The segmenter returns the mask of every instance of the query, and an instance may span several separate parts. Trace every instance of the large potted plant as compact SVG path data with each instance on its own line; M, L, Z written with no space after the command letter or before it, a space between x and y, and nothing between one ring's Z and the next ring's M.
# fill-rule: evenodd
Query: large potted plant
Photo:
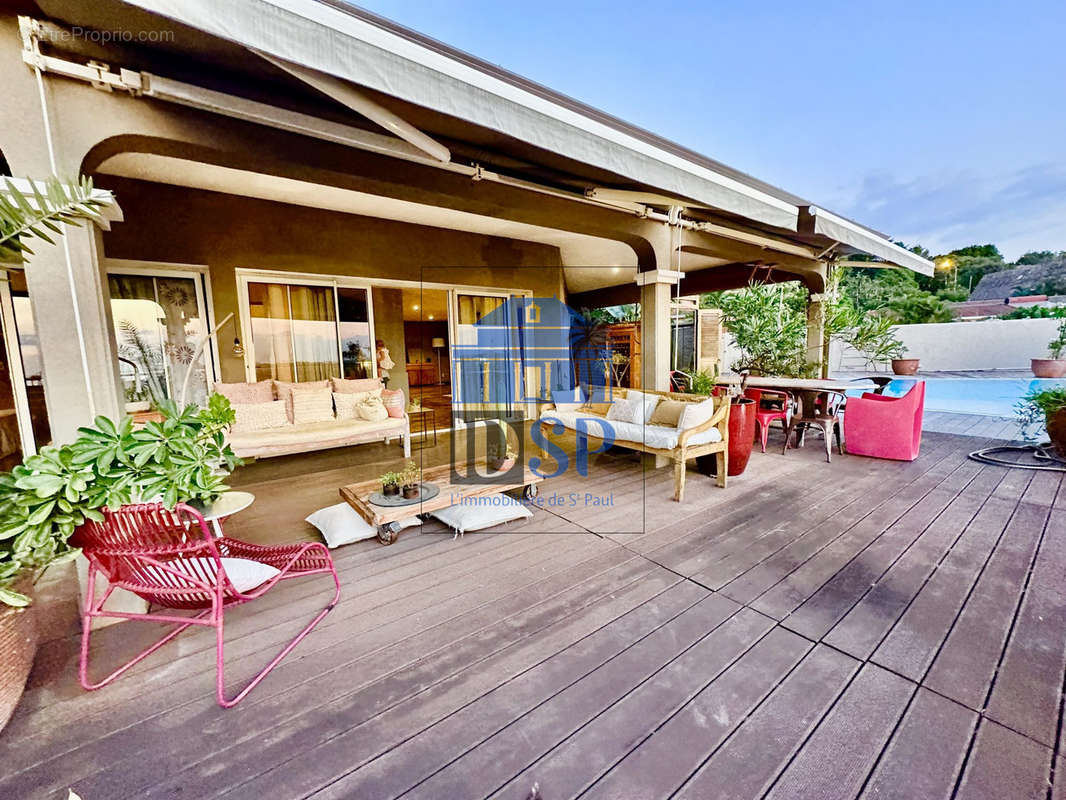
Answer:
M728 446L728 476L733 477L740 475L745 471L753 448L755 429L755 401L744 396L746 376L737 390L730 390L730 410L728 424L729 441ZM692 394L709 395L716 391L716 377L704 369L692 375L690 381L690 390ZM717 465L717 456L712 454L697 457L697 466L704 475L716 475Z
M1066 318L1060 323L1057 333L1057 337L1049 343L1048 348L1050 358L1031 358L1031 369L1035 377L1042 378L1059 378L1066 377L1066 360L1062 357L1066 347Z
M1046 429L1049 438L1057 454L1066 459L1066 385L1052 388L1035 389L1026 394L1015 408L1016 417L1026 438L1033 439L1032 432L1042 421Z
M8 473L0 474L0 703L0 729L5 724L18 701L32 662L36 642L30 610L34 575L51 565L77 554L66 544L76 528L88 519L102 521L104 507L116 508L128 503L157 500L171 508L179 502L210 502L226 489L225 479L239 462L225 442L224 430L235 418L228 399L213 394L206 408L189 407L180 410L170 400L159 405L164 418L135 431L130 417L118 423L99 416L93 426L80 428L78 438L69 445L45 447Z

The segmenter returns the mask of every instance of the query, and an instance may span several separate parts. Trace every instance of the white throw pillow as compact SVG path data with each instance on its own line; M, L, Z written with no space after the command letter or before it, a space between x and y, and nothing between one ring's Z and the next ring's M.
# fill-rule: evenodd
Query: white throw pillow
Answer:
M626 398L614 398L605 418L610 421L631 423L636 421L635 416L639 412L638 408Z
M332 393L329 388L307 388L295 387L292 391L292 416L294 425L323 422L333 420L334 416Z
M627 390L626 399L634 408L633 419L632 421L638 424L647 424L653 413L661 398L660 395L648 394L635 390Z
M272 429L285 426L289 424L284 400L247 404L231 404L235 414L235 420L232 426L233 432L245 432Z
M280 571L273 566L252 560L240 558L222 557L220 561L229 581L238 592L245 593L254 589L276 576ZM169 569L187 574L201 582L206 574L212 581L216 579L216 562L212 557L179 558L165 563ZM179 578L160 568L153 565L142 568L147 572L159 574L160 578L168 583L180 582Z
M377 529L368 523L345 501L319 510L307 517L305 521L317 528L325 540L328 547L332 549L353 542L376 537ZM421 520L416 516L410 516L396 523L400 530L422 524Z
M711 418L715 412L715 400L713 397L697 403L688 403L681 416L678 423L678 430L686 430L702 424Z
M521 503L505 494L483 496L466 498L460 503L438 511L430 512L432 516L456 530L458 534L487 528L517 519L528 519L534 515Z
M357 403L354 409L356 418L367 421L374 422L379 422L388 418L389 414L382 401L380 395L376 396L367 395L361 402Z

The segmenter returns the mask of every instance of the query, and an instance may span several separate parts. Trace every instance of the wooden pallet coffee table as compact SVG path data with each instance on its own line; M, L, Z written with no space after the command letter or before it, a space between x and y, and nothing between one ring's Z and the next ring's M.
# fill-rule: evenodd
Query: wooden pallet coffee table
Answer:
M422 502L404 506L386 507L375 505L369 502L370 495L382 488L379 480L373 480L347 485L340 488L340 496L354 508L367 523L377 527L379 541L386 545L394 543L399 531L397 522L414 514L424 514L454 505L464 498L493 495L524 487L527 500L537 496L537 485L542 478L525 466L521 482L491 483L452 483L452 468L449 464L423 470L421 481L439 486L439 495ZM483 459L478 464L478 474L485 474L488 470Z

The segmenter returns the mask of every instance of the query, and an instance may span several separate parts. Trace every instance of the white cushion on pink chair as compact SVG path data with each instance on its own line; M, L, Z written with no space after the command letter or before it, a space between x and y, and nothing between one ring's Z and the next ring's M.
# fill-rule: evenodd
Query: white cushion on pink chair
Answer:
M252 560L222 556L221 560L224 571L235 589L242 594L254 589L276 576L280 571L273 566ZM203 575L208 575L214 581L216 566L215 560L210 557L195 557L164 562L168 568L188 575L200 581ZM147 566L146 571L158 574L165 580L179 580L170 573L153 566Z

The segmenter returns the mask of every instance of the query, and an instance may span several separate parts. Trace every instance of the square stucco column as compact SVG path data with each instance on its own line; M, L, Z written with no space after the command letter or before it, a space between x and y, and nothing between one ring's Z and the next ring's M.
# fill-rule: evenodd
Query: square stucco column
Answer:
M808 362L819 365L819 370L822 377L828 377L828 363L825 351L825 310L821 295L811 295L807 302L806 358Z
M670 314L671 292L677 281L677 273L661 270L639 273L637 278L641 293L641 349L642 357L641 372L642 388L664 391L669 389L671 326Z
M89 223L80 226L64 225L64 237L56 237L54 246L38 240L31 243L35 254L27 257L26 277L43 367L43 377L49 421L54 443L69 443L77 436L77 427L91 423L94 417L102 414L117 420L122 414L123 406L109 303L107 299L106 278L98 256L102 250L98 229Z

